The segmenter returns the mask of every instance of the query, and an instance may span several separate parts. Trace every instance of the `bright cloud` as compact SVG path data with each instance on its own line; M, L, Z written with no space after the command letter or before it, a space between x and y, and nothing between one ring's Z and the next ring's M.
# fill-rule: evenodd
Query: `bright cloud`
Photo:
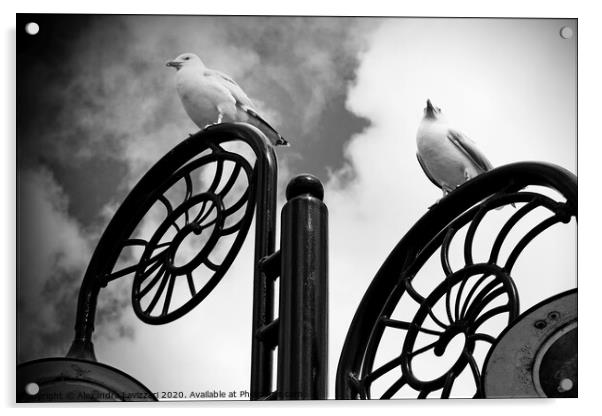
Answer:
M326 187L326 200L330 213L330 338L330 373L332 381L346 332L360 299L379 267L393 247L442 193L427 180L416 159L416 132L427 97L432 99L443 111L451 122L474 139L496 166L519 161L543 161L557 164L574 172L576 167L575 66L575 48L556 34L563 22L549 21L438 19L387 19L370 38L370 47L362 56L355 83L349 90L348 107L357 114L370 120L372 126L351 138L345 154L354 173L352 181L343 187L350 168L335 173ZM516 273L523 308L576 285L575 229L561 226L523 255L524 261ZM493 235L501 224L495 220L487 229ZM542 258L548 259L545 263L537 263ZM397 355L402 347L397 343Z

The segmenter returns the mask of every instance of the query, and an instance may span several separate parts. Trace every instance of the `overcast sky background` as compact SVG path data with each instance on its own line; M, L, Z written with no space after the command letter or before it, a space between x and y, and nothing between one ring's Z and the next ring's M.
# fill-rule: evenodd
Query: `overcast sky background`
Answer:
M455 125L476 141L495 166L517 161L534 160L555 163L576 173L576 27L575 20L278 18L242 17L75 17L45 16L38 19L42 28L38 38L18 34L17 58L23 70L18 79L19 246L18 361L65 354L71 341L77 290L92 250L112 212L139 178L160 157L195 128L181 107L174 86L174 73L164 66L166 61L185 51L198 53L208 66L224 71L236 79L291 144L291 149L278 149L282 205L284 184L297 173L313 172L325 183L330 219L330 392L340 349L353 314L369 282L397 241L441 194L425 177L415 159L415 134L426 98L431 98ZM120 282L101 292L95 343L98 360L130 373L154 391L242 390L249 385L252 238L248 240L228 275L201 305L175 323L157 327L138 322L129 306L130 282ZM561 228L526 253L522 273L546 280L544 285L532 278L518 281L524 307L576 285L575 233ZM561 39L559 29L568 24L575 33L573 39Z

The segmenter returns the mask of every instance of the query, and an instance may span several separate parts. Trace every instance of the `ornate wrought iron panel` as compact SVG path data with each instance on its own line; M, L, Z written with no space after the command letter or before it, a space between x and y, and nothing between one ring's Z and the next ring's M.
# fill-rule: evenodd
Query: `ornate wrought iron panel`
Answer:
M255 272L254 293L256 297L253 325L256 329L273 319L273 284L259 271L259 260L275 251L275 215L276 163L274 152L262 133L247 124L222 124L207 128L180 143L153 166L134 188L117 211L103 234L92 257L83 280L78 301L75 339L67 357L95 360L92 338L96 305L100 289L116 279L132 278L132 303L137 316L148 324L164 324L179 318L194 308L213 290L227 272L242 246L251 224L256 205ZM268 374L266 383L271 383L271 355L253 340L254 361L261 361L257 371ZM130 260L127 265L120 264L124 251L133 247L142 251L135 255L126 255ZM146 229L145 237L138 237L137 231Z
M524 162L503 166L479 176L464 184L432 207L411 229L396 246L376 275L360 303L347 335L340 359L336 379L336 397L340 399L373 398L373 383L387 378L387 384L379 398L393 398L401 389L413 391L418 399L436 395L443 398L449 397L455 382L466 371L474 384L474 397L483 397L482 366L474 357L475 344L482 343L490 348L501 330L515 321L519 315L519 297L512 274L517 261L528 245L554 224L567 223L577 216L577 178L567 170L548 164ZM476 261L474 254L476 233L486 216L504 206L512 206L509 218L502 224L494 238L486 261ZM428 377L416 373L414 364L427 352L436 357L444 356L455 338L460 341L454 355L447 357L446 364ZM375 358L387 328L402 331L404 336L392 358L375 367ZM510 244L508 237L525 216L537 208L548 215L526 231L511 248L503 261L499 251ZM427 261L437 255L438 250L440 283L428 294L419 291ZM402 319L392 318L393 313L401 302L414 305L414 311ZM450 259L450 246L455 242L460 249L461 264L454 268ZM502 320L506 324L490 333L493 319ZM555 191L556 198L550 196L537 186Z

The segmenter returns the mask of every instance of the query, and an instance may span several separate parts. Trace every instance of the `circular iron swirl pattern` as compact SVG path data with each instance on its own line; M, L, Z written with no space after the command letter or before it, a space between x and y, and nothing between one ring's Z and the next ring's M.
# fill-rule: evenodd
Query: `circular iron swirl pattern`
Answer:
M410 324L399 359L404 376L403 381L416 390L422 392L429 392L442 389L442 397L448 397L455 378L469 365L478 390L478 395L482 394L480 384L480 371L473 355L476 341L487 339L488 334L479 332L480 327L491 317L503 313L507 324L511 323L518 315L518 297L513 280L502 269L480 264L462 270L449 276L426 298L421 300L419 309ZM439 376L429 380L425 380L416 374L412 367L412 360L420 354L431 351L438 357L443 356L451 340L462 333L465 341L460 355L452 362L450 367ZM459 312L452 310L450 299L453 289L464 285L473 278L478 278L473 296L467 299ZM419 333L425 331L425 323L430 316L438 329L430 332L436 340L418 349L416 343ZM433 310L438 302L445 302L446 312L448 319L446 324L436 317ZM487 308L499 297L504 297L506 302L496 308ZM493 277L486 285L481 284L489 274Z
M194 308L214 289L228 271L241 249L256 211L257 222L255 255L266 255L273 250L270 239L275 225L275 192L277 177L277 165L275 153L267 138L256 128L245 123L224 123L208 127L180 142L152 166L131 190L116 211L101 236L89 262L79 291L75 327L75 335L67 357L96 361L92 340L97 312L98 298L101 289L110 283L118 302L126 301L119 294L126 288L121 282L133 279L131 299L136 315L145 322L151 324L164 324L179 318Z
M252 222L258 191L258 169L262 172L272 162L273 154L264 137L253 128L243 124L224 124L208 128L180 143L153 166L130 192L115 214L100 240L88 267L79 296L74 357L94 358L90 342L98 292L100 288L118 279L133 277L131 300L134 311L141 320L149 324L164 324L180 318L201 302L217 285L229 269L241 249Z
M165 215L150 238L144 245L144 251L135 269L132 296L132 303L137 316L149 324L161 324L175 320L190 310L205 298L218 283L232 263L243 241L252 219L254 204L252 200L252 167L246 159L239 155L225 150L217 145L212 145L212 152L189 163L175 172L165 184L156 190L154 197L165 208ZM175 203L165 195L178 183L183 183L185 188L182 200ZM201 176L208 170L212 172L211 178L199 184L199 189L195 189L193 178ZM235 236L234 241L229 247L219 242L227 236ZM201 282L194 274L201 267L205 275ZM218 262L211 258L219 250L223 259ZM179 286L185 289L180 291L179 300L173 297ZM235 186L241 183L245 186Z
M544 163L525 162L503 166L481 175L464 184L432 207L408 232L393 250L374 278L360 303L347 334L339 362L336 379L336 398L341 399L464 397L484 397L483 380L483 360L500 333L517 319L520 313L518 292L513 277L519 259L529 245L554 224L566 224L577 218L577 183L575 175L561 168ZM485 227L490 243L484 248L482 238L474 237Z

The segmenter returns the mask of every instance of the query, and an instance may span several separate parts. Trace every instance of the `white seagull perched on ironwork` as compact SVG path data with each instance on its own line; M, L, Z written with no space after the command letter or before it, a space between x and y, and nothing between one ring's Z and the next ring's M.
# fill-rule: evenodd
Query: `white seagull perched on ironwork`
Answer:
M183 53L165 65L176 68L176 87L178 94L187 113L194 123L202 129L216 119L216 124L223 121L240 122L246 122L260 129L268 138L274 146L278 145L289 146L288 142L268 123L257 113L251 100L237 83L227 75L219 71L207 68L199 57L192 53Z
M472 140L460 132L450 127L441 116L441 109L432 105L431 100L427 100L424 116L417 131L417 157L421 167L430 181L442 190L444 197L466 181L492 169L492 165Z

